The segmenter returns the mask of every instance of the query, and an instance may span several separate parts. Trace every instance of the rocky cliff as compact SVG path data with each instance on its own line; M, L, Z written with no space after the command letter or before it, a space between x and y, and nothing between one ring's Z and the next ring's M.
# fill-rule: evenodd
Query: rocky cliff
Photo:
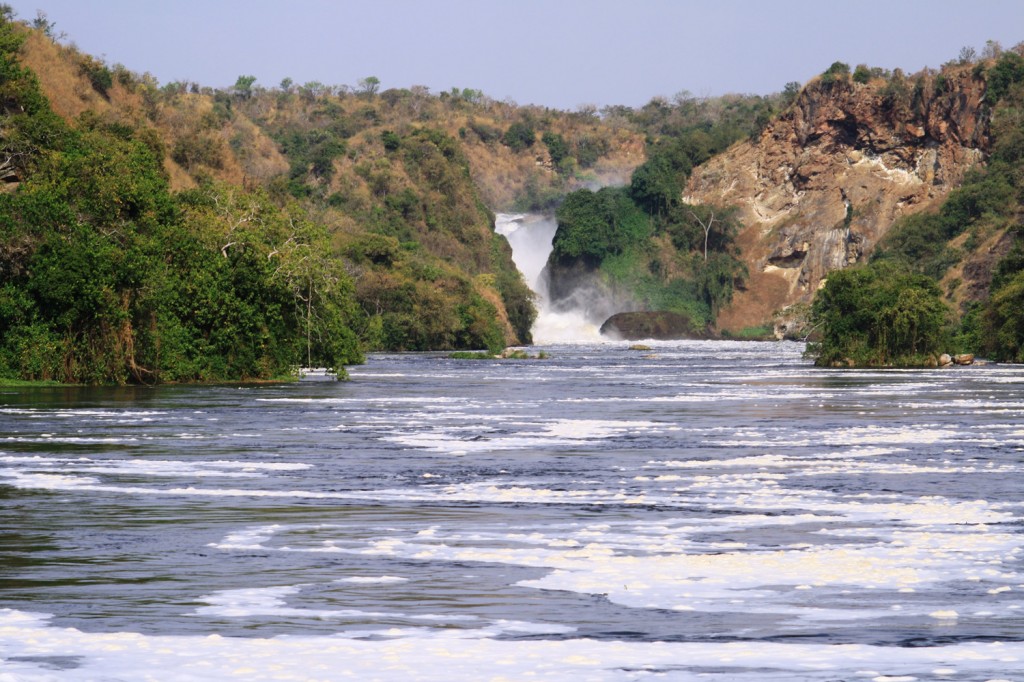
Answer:
M734 329L767 323L779 311L794 304L808 303L830 271L864 260L898 217L932 207L961 182L966 171L984 158L988 143L984 80L966 66L904 78L900 72L858 83L847 77L818 79L806 85L789 110L767 126L757 140L741 142L695 170L688 182L685 202L738 205L744 227L737 241L750 273L745 285L718 318L719 329Z

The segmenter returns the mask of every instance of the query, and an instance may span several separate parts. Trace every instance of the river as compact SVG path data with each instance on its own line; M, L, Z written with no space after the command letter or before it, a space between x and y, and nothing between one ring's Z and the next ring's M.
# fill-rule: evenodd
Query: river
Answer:
M799 344L678 341L637 352L617 343L548 346L546 361L457 361L440 354L371 355L347 383L308 381L280 385L0 389L0 680L740 680L986 681L1024 679L1024 592L1021 482L1024 465L1024 367L993 365L922 371L820 370L802 358Z

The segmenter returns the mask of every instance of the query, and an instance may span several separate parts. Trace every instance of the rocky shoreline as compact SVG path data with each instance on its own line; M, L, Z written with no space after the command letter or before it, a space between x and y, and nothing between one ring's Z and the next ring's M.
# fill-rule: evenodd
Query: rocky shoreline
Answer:
M947 353L930 356L921 363L912 365L898 365L902 367L937 368L945 368L957 366L980 365L988 364L988 361L976 359L975 355L969 353L952 355ZM893 367L897 365L862 365L850 358L833 362L830 366L834 368L865 368Z

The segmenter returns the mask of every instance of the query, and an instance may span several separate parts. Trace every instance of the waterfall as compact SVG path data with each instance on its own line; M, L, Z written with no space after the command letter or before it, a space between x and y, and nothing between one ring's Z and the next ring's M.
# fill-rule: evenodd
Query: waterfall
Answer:
M583 308L554 309L549 299L548 276L545 266L552 249L552 244L557 226L554 217L536 214L504 214L498 213L495 222L495 231L506 238L512 249L514 262L530 288L536 295L538 316L531 330L535 344L544 344L601 341L597 324L590 320Z

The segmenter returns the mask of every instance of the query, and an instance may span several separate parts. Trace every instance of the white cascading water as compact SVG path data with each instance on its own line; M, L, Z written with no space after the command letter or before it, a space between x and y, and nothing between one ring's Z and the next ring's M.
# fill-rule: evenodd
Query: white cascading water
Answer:
M495 231L506 238L512 249L514 263L523 275L527 284L536 295L538 316L531 330L535 344L580 343L594 343L602 340L598 327L581 309L574 309L555 311L550 304L547 274L544 269L551 251L557 224L554 217L536 214L504 214L498 213L495 222Z

